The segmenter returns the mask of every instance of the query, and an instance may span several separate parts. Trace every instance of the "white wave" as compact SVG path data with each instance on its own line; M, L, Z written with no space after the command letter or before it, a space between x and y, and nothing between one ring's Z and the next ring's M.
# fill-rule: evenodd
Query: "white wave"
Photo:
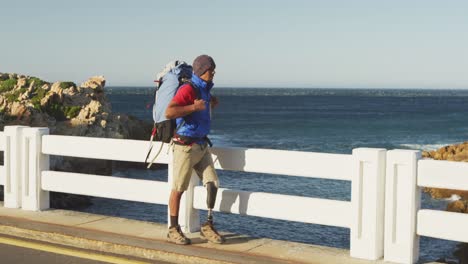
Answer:
M450 145L459 144L462 142L454 142L452 143L446 143L440 144L442 143L432 144L400 144L401 147L405 149L421 150L428 151L437 150L437 149Z
M443 199L445 200L450 201L456 201L461 199L461 196L460 196L456 194L452 194L450 198Z

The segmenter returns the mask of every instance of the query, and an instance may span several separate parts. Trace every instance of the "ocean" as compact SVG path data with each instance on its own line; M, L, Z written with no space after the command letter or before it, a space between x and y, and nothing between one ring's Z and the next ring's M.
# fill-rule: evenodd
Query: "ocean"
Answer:
M223 146L276 149L350 154L354 148L365 147L400 149L433 150L446 145L463 142L468 138L468 90L378 89L303 89L283 88L215 88L212 93L219 97L220 105L213 111L212 132L211 139L216 146ZM215 220L218 230L262 237L349 249L349 229L253 217L216 213ZM237 190L267 192L350 201L351 182L239 172L218 171L222 187ZM92 198L93 205L82 211L163 223L167 221L167 206L98 198ZM114 113L124 113L146 120L151 120L152 88L118 87L107 87L106 92ZM432 261L443 258L456 259L453 254L458 242L422 237L420 243L421 249L420 262ZM143 169L121 169L113 172L115 176L167 181L167 170L150 171ZM423 193L422 207L444 210L448 200L436 200ZM202 221L207 213L202 211Z

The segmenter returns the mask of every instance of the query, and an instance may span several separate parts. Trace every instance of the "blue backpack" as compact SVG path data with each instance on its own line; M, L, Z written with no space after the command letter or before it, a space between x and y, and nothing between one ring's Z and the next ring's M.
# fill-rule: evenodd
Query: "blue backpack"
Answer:
M181 85L190 81L192 73L192 67L184 62L182 61L176 61L168 64L165 69L161 72L158 80L156 80L157 84L154 94L154 101L152 114L153 114L155 138L158 141L169 143L173 135L175 128L175 120L170 120L165 117L165 112L170 102L175 95Z
M153 146L153 140L170 143L173 136L177 129L175 119L166 119L165 112L169 104L176 93L181 86L186 83L191 83L192 71L192 66L188 65L186 62L178 60L168 63L165 67L157 76L155 81L157 85L153 95L154 101L152 111L152 113L154 124L150 140L150 146L145 161L147 161ZM191 87L194 89L197 99L200 99L200 93L192 83ZM163 144L161 143L160 149L153 160L154 161L161 149ZM151 162L148 167L148 169L151 165Z

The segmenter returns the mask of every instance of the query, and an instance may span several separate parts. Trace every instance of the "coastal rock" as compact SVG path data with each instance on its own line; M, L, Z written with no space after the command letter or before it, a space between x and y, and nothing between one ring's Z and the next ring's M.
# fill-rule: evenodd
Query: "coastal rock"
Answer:
M456 145L446 146L434 151L426 152L426 151L422 153L423 158L424 157L431 158L437 160L459 161L463 161L467 162L468 160L468 142L463 142L465 143L458 144Z
M51 91L49 91L46 95L40 102L41 107L49 107L55 104L62 104L63 102L63 95L60 91L60 93L56 93Z
M0 81L8 80L10 78L8 74L4 73L0 73Z
M27 125L34 127L54 127L56 123L56 120L53 118L47 115L41 114L33 114L31 117L30 121Z
M70 105L76 105L85 106L89 104L93 99L87 94L81 93L80 94L76 87L71 87L69 88L64 90L65 98L66 102Z
M30 83L29 87L28 88L28 92L32 93L35 87L34 84L35 86L35 80L32 80Z
M52 84L50 91L52 93L56 93L61 94L63 93L62 84L61 82L56 82Z
M426 158L431 158L435 160L444 160L451 161L468 162L468 142L464 142L464 143L442 147L437 150L429 152L425 151L421 155ZM446 189L436 188L424 188L423 191L429 193L433 198L437 199L448 198L452 197L452 195L456 195L460 196L462 200L452 202L448 205L447 210L458 210L458 212L468 213L468 210L461 207L462 203L466 205L468 198L468 191Z
M447 208L446 210L451 212L468 213L468 201L464 200L460 200L449 203L447 206Z
M10 110L11 116L15 117L19 120L20 119L29 118L31 115L30 111L28 109L25 105L20 102L13 102Z
M74 86L72 86L64 90L64 93L68 95L69 95L72 99L74 94L75 96L78 92L78 89Z
M100 92L104 90L103 89L105 85L105 80L104 76L93 76L85 82L80 85L81 88L90 88Z
M16 86L17 88L21 88L27 84L27 79L25 78L20 78L22 79L18 79L17 82Z
M468 191L456 190L449 189L435 188L429 188L427 187L423 189L423 191L430 194L432 198L437 199L445 199L450 198L454 195L460 196L463 199L468 199Z
M47 91L51 88L49 84L43 84L40 88L46 91Z
M100 111L102 105L99 101L93 100L91 100L91 102L83 108L75 119L73 119L75 124L77 125L85 123L94 122L96 118L96 116Z

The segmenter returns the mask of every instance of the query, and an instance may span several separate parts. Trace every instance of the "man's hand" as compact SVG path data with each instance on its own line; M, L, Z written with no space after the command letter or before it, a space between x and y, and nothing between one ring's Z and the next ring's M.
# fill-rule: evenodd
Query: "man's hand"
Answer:
M206 109L206 104L204 100L202 99L195 99L194 102L193 107L194 105L194 112L201 111L202 111Z

